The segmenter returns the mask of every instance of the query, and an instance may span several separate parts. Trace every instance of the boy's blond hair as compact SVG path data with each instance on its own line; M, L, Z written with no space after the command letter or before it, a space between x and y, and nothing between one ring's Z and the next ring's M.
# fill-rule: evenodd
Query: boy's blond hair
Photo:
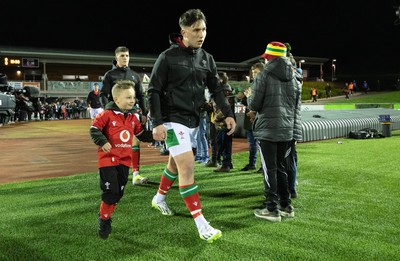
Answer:
M135 92L134 86L135 88L135 84L133 81L127 80L118 80L114 85L112 88L112 96L114 97L119 96L123 89L124 90L132 88Z

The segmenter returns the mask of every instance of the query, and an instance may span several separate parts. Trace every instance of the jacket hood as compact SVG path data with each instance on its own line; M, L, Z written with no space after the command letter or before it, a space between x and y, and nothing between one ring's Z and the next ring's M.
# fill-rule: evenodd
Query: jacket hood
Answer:
M108 103L105 105L105 110L113 110L120 111L120 110L114 101L112 101Z
M190 48L191 47L186 47L183 43L183 36L179 33L171 33L169 36L169 42L171 45L171 47L180 47L188 52L188 53L193 55L197 53L198 49Z
M294 72L293 67L288 58L284 57L277 57L279 58L270 59L266 65L265 69L267 72L272 74L276 76L279 80L287 82L288 81L292 80L294 76Z
M183 40L183 36L179 33L171 33L169 36L169 43L172 45L178 45L182 47L185 47L182 41Z

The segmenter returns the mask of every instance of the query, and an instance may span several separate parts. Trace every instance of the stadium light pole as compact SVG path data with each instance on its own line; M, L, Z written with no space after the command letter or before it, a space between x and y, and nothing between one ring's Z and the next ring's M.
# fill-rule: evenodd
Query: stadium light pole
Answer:
M332 71L332 83L335 79L335 75L336 67L335 61L336 63L336 59L332 59L332 69L331 67Z
M299 68L301 68L301 64L306 62L304 61L306 60L300 60L299 63Z

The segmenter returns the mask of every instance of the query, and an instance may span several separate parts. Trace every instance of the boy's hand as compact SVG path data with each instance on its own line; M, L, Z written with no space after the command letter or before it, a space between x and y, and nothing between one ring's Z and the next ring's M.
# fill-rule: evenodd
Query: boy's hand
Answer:
M109 153L110 152L112 147L110 143L108 142L101 147L101 148L103 152L105 152Z

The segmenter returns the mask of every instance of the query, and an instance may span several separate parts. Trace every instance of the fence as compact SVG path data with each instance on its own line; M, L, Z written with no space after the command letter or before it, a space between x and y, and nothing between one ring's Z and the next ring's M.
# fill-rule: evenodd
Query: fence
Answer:
M384 126L391 128L390 130L400 130L400 111L387 109L358 109L360 110L342 111L320 111L302 112L303 121L302 122L303 142L337 138L343 137L347 137L350 131L357 131L366 128L372 128L380 131L384 131L383 123L379 119L379 115L385 114L386 115L391 115L391 124L388 126Z

